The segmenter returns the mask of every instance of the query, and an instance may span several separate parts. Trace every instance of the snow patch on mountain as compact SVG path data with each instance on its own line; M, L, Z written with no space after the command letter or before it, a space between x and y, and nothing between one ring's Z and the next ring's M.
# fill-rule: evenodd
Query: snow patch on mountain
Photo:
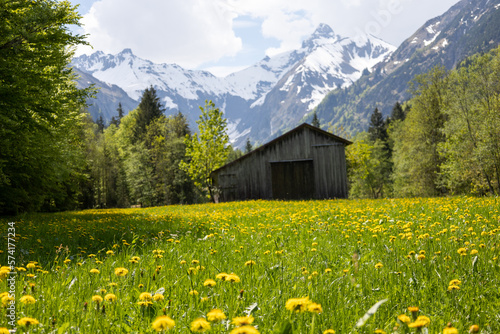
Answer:
M303 42L301 48L265 58L252 66L223 77L217 77L206 71L187 70L175 64L157 64L134 55L129 48L115 55L105 54L99 51L91 55L83 55L73 59L73 66L108 85L115 85L122 89L132 100L139 101L145 88L153 86L168 112L179 110L187 115L192 123L199 114L198 106L203 105L205 99L212 99L224 112L228 120L230 141L241 146L242 141L249 137L261 143L264 139L262 133L272 134L271 129L279 131L279 126L290 127L319 104L326 94L337 87L347 87L357 80L365 69L369 70L377 63L382 61L394 51L395 47L372 36L361 36L355 40L337 35L327 24L321 24L311 36ZM280 125L262 123L268 119L277 121L282 115L286 120Z

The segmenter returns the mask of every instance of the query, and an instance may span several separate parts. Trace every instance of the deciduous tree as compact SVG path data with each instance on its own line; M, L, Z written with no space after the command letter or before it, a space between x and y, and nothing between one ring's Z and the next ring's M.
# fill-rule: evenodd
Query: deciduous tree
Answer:
M206 101L205 107L200 107L201 113L199 120L197 122L199 131L190 137L186 136L185 142L186 146L186 155L189 161L181 163L181 168L185 170L191 177L199 188L208 192L211 200L214 201L214 190L212 186L211 172L220 167L226 162L230 149L228 145L229 139L227 132L227 122L219 108L216 108L212 101Z
M73 35L69 30L68 25L79 25L79 17L75 8L67 1L44 0L34 1L14 1L0 0L0 184L0 213L37 210L43 206L49 209L60 209L71 206L78 190L74 186L81 175L83 156L81 142L81 110L91 90L81 90L76 87L74 74L69 65L72 55L73 46L85 43L83 36Z

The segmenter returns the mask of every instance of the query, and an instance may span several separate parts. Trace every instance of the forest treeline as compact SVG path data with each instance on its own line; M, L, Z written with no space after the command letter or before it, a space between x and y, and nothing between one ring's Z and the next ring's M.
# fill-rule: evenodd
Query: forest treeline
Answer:
M84 36L74 35L67 26L78 25L80 17L71 2L51 0L29 1L12 1L0 0L0 119L0 216L30 211L51 211L85 208L122 207L133 205L145 206L196 202L208 200L203 188L195 185L207 184L207 173L201 174L189 167L191 162L206 163L197 150L196 136L192 136L186 119L181 113L167 117L153 87L145 89L138 108L127 113L118 105L118 116L106 128L101 118L93 122L86 110L86 103L95 93L93 88L79 89L70 63L76 46L86 44ZM215 168L228 159L233 159L242 154L222 141L226 147L220 152L207 152L207 156L217 161L210 164ZM223 131L225 124L214 105L204 112L211 124L218 124L204 134L226 138L215 131ZM185 161L184 168L180 167L179 161Z
M372 114L368 131L357 134L347 151L351 198L408 197L419 197L455 194L496 195L500 194L500 47L486 54L476 55L465 60L455 70L447 71L442 67L436 67L429 72L418 76L410 83L411 99L402 105L396 103L390 116L385 119L376 108Z
M46 0L34 1L0 1L1 15L0 32L0 215L31 211L49 211L88 208L126 207L133 205L148 206L206 201L210 188L209 172L223 163L237 158L243 153L230 147L220 111L207 101L200 120L213 125L207 127L198 122L198 135L192 134L185 116L181 113L167 117L153 87L146 89L137 108L127 113L118 105L118 117L106 126L101 118L94 122L86 112L86 102L96 92L91 88L79 89L70 64L75 46L85 44L84 36L72 35L67 26L80 24L76 8L67 1ZM357 135L347 150L350 197L393 197L435 196L452 194L499 195L500 188L500 48L488 53L466 59L457 69L448 72L439 67L414 79L411 85L412 99L402 104L396 104L390 117L384 119L378 110L373 111L368 131ZM203 145L202 140L209 142L220 141L217 145ZM248 141L245 151L252 150ZM217 160L207 162L206 157Z

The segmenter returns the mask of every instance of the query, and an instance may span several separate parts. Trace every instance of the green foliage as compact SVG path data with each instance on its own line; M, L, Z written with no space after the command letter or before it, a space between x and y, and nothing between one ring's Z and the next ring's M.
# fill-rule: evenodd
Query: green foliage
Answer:
M404 112L403 108L399 102L396 102L391 112L390 120L393 121L402 121L405 119L406 115L405 110Z
M144 136L147 130L148 125L156 119L163 115L164 110L162 106L159 98L156 94L156 90L151 86L145 90L141 98L138 108L138 112L136 118L135 138L138 140L143 139Z
M347 146L346 156L348 165L349 193L349 198L379 198L389 195L391 191L390 176L390 171L391 165L390 158L387 153L386 143L380 140L372 141L368 133L363 132L354 137L354 144Z
M444 132L447 140L440 146L440 151L445 159L442 168L444 185L455 193L471 192L477 194L500 194L500 86L499 79L500 75L500 48L490 53L473 57L467 60L466 64L450 74L450 83L447 97L448 105L445 111L447 118L444 128Z
M72 47L79 44L85 44L83 36L73 35L68 31L68 25L79 23L79 17L68 1L43 0L39 1L9 1L1 0L0 8L0 124L0 213L12 213L20 211L46 209L50 210L70 208L76 205L74 201L79 192L77 185L82 176L83 160L81 141L81 127L82 117L80 110L91 91L77 89L72 71L68 66L72 56Z
M212 101L206 101L204 108L200 106L201 114L199 120L197 121L199 132L190 137L186 136L185 140L186 150L186 156L190 159L189 162L181 162L180 167L190 175L199 189L208 191L211 200L214 201L214 190L212 187L211 173L225 163L230 151L229 144L229 138L226 132L227 122L222 113L215 105Z
M131 205L150 206L184 203L191 203L196 200L193 183L188 176L179 166L180 162L186 159L185 152L184 137L190 133L186 118L180 112L174 116L166 117L162 115L151 120L140 140L136 138L137 121L140 110L137 108L122 118L118 126L112 124L101 133L98 129L98 125L91 122L86 125L87 171L89 178L83 185L82 207L89 208L126 207Z
M249 139L248 137L245 145L245 149L244 153L246 154L250 153L253 149L253 147Z
M151 160L153 168L153 176L155 205L169 203L192 203L194 199L193 184L186 172L179 167L179 164L186 159L185 153L186 149L184 142L185 136L190 134L187 119L180 113L168 118L163 116L158 118L148 126L146 136L146 144L151 155Z
M370 122L368 130L369 136L371 141L374 141L379 140L384 142L387 140L387 136L386 123L384 120L382 113L377 109L379 108L375 108L370 118Z
M321 127L321 125L316 111L314 111L313 116L311 123L311 125L316 127L319 128Z
M431 72L416 77L410 85L413 96L411 102L412 108L402 125L393 133L394 137L394 191L396 196L434 196L440 194L442 190L438 188L439 181L440 166L443 161L438 151L438 147L445 139L443 132L445 117L443 111L445 103L446 81L446 73L443 67L436 67Z

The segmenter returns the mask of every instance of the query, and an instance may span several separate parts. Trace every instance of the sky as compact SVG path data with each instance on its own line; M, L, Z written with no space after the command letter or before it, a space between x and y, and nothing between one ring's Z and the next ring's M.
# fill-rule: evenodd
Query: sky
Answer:
M136 56L158 63L177 64L187 69L207 70L218 76L223 76L255 64L264 57L299 48L302 41L312 34L320 23L327 23L338 35L355 38L364 34L371 34L397 47L428 20L442 14L459 0L140 0L69 0L74 5L78 5L82 26L71 28L77 34L87 34L87 40L92 47L79 47L77 54L88 54L98 51L115 54L129 47Z

